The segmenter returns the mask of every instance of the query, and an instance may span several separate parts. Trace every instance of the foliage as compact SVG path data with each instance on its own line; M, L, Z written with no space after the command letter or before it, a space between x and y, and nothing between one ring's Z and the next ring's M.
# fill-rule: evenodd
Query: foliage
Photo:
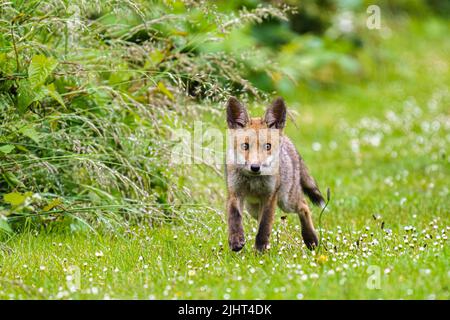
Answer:
M87 3L83 1L14 1L1 4L0 37L0 161L0 193L5 197L0 208L3 216L18 226L43 223L66 218L74 229L80 223L108 221L117 216L150 220L172 218L184 206L189 206L189 191L185 186L183 174L167 167L170 144L170 133L184 122L186 115L196 113L198 102L222 100L232 92L260 96L260 92L244 78L239 69L238 62L226 54L197 51L197 47L207 42L215 41L233 30L235 15L214 15L210 5L179 2L103 2ZM283 11L272 6L245 12L249 22L260 21L272 16L284 17ZM17 208L5 199L18 194L27 194L27 201ZM58 198L61 203L50 210L43 210ZM29 200L38 198L38 202Z

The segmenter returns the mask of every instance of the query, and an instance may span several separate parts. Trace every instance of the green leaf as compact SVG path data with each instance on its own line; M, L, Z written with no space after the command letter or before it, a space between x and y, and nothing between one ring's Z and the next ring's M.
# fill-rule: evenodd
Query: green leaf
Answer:
M7 203L14 207L16 207L24 203L26 199L26 195L24 195L18 192L14 192L6 194L3 197L5 203Z
M156 66L161 62L162 62L165 57L165 55L162 51L158 50L153 50L149 55L144 68L149 68L155 66Z
M20 131L24 136L28 137L34 141L34 142L39 143L40 137L40 135L34 128L30 127L25 127L20 130Z
M165 95L171 100L174 101L174 97L173 95L162 82L158 82L157 86L160 92L161 92Z
M36 97L35 93L30 85L28 81L24 80L19 82L18 94L17 99L17 106L20 113L21 113L25 112L29 105L34 101Z
M0 231L2 231L8 233L12 233L13 231L9 225L7 219L1 216L0 217Z
M114 70L110 73L109 80L109 84L112 85L117 85L126 83L131 77L132 76L132 72L128 71L129 68L127 63L122 63L112 67L113 69Z
M15 148L15 146L13 145L5 145L0 147L0 152L2 152L4 154L8 154L12 152Z
M66 107L64 102L61 96L57 90L56 89L54 83L50 84L46 87L47 94L57 101L59 104L65 108Z
M58 64L58 61L53 58L42 55L35 55L32 59L28 69L28 79L32 87L33 88L37 88L41 86L45 81L50 74L51 74Z
M47 88L42 86L34 89L35 97L33 102L42 100L48 95L48 91L45 89Z
M57 199L54 199L48 204L43 208L43 211L49 211L58 206L62 204L62 200L59 198L55 198Z

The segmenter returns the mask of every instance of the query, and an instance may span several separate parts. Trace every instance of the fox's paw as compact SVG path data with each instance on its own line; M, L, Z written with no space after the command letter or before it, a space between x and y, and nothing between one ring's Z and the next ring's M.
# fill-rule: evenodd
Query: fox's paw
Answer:
M255 243L255 248L258 252L262 253L269 249L270 248L270 244L268 243Z
M270 245L268 239L261 239L257 237L255 243L255 248L257 251L261 253L269 249L270 247Z
M229 236L229 245L232 251L238 252L239 251L244 247L245 243L245 238L243 234L234 234Z
M318 246L318 237L315 231L311 230L302 230L302 234L303 240L305 244L309 250L312 250Z

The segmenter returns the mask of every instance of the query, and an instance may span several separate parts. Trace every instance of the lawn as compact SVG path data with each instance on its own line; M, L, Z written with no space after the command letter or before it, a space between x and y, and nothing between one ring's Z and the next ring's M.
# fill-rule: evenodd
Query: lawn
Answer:
M450 141L450 82L449 61L450 43L448 22L437 19L389 22L389 34L369 44L373 56L389 53L389 59L373 62L364 81L349 81L335 89L311 89L303 96L287 101L293 113L285 133L292 138L324 193L329 186L332 199L322 218L323 246L316 252L308 251L301 241L299 221L296 216L278 212L269 252L259 254L252 248L257 225L250 217L245 217L246 246L240 253L233 253L228 249L224 207L225 190L222 176L210 174L203 183L215 192L210 198L204 190L197 191L205 206L204 210L186 211L184 215L155 227L132 224L112 232L92 231L32 231L16 233L0 244L0 298L5 299L450 299L450 266L448 236L450 229L450 156L448 148ZM314 207L314 222L318 229L319 209ZM221 122L212 119L212 125L226 127L223 116ZM203 169L195 167L192 174ZM262 111L262 107L249 109Z

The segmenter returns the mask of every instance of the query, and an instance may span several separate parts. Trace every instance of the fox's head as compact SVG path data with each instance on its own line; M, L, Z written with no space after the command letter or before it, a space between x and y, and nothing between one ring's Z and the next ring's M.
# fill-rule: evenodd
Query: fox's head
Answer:
M235 97L230 97L227 103L227 122L229 130L229 134L227 158L227 164L233 164L245 174L250 176L267 175L272 175L278 173L279 161L279 154L280 140L286 120L286 106L282 98L275 99L272 104L268 107L264 116L255 118L250 118L246 109Z

